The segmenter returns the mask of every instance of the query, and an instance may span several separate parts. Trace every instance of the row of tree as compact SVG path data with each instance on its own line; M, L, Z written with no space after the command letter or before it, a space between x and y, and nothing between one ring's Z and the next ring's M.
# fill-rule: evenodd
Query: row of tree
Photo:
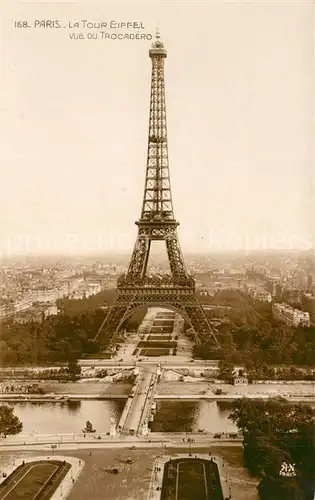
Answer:
M99 309L104 306L113 304L117 297L117 291L114 289L106 289L95 295L89 296L88 298L76 299L61 299L57 301L57 306L60 312L68 316L76 316L83 313L93 312L97 309Z
M58 303L61 313L55 316L49 316L40 323L36 322L30 322L22 324L7 322L1 325L0 332L0 366L35 365L69 363L71 373L75 372L73 367L77 359L100 351L100 345L94 342L94 338L102 324L107 310L99 307L99 303L104 307L104 292L92 297L79 301L68 300ZM128 319L125 326L128 330L137 330L147 310L146 308L139 308ZM116 292L111 294L106 290L107 300L115 301ZM111 339L105 339L101 346L106 348L106 343Z
M3 325L0 332L0 365L39 365L49 363L70 362L74 362L85 353L92 352L97 349L93 342L93 338L104 320L104 311L97 310L91 313L83 313L76 316L60 315L47 317L42 323L31 322L23 324L8 323Z
M224 291L216 293L213 297L208 299L214 305L228 306L232 309L225 309L225 321L218 325L216 334L220 345L220 350L214 349L210 342L205 341L199 346L195 346L195 356L205 359L223 359L228 362L245 364L248 369L260 369L267 365L306 365L310 366L315 364L315 328L298 327L294 328L276 320L272 317L271 305L257 301L249 296L237 291ZM207 312L209 319L213 320L214 311Z
M256 380L269 380L290 381L295 380L306 381L315 381L315 374L313 370L303 368L303 369L293 366L276 367L265 364L250 368L251 363L245 363L245 370L239 370L236 374L235 368L235 364L222 358L218 365L219 372L218 373L218 378L227 381L231 382L235 376L246 376L249 382Z
M220 347L214 349L210 341L206 340L199 346L195 346L195 356L205 359L221 359L230 364L237 363L244 364L248 371L252 371L253 378L258 378L268 371L269 365L315 365L315 328L292 328L282 323L276 322L272 316L270 304L262 303L239 291L220 291L212 297L202 297L203 302L224 307L224 319L218 327L216 333ZM0 364L5 365L41 364L45 363L74 362L77 358L99 351L99 346L92 342L104 319L106 311L100 307L113 304L117 295L116 290L105 290L99 294L82 300L65 300L58 303L61 314L46 318L41 324L30 322L22 325L9 323L2 325L0 332ZM132 315L126 326L129 330L136 330L144 317L147 309L142 307ZM216 311L210 309L207 313L211 321Z

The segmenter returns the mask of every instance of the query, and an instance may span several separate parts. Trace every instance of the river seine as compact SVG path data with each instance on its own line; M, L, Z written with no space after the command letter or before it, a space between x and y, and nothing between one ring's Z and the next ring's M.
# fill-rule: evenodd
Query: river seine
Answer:
M236 432L236 425L228 419L231 412L231 403L226 402L206 401L159 401L157 405L154 421L150 425L152 432L197 432L201 430L208 432Z
M85 426L87 420L91 421L96 432L102 433L109 432L110 426L110 419L113 418L118 422L123 410L126 400L91 401L83 400L52 403L44 402L36 403L28 402L6 403L14 408L15 413L23 423L23 432L28 433L45 434L80 433ZM203 431L217 433L232 433L236 431L236 425L228 419L231 412L231 402L201 401L158 401L154 421L150 423L151 432L194 432Z
M87 420L91 421L97 433L109 432L111 418L115 418L117 423L122 412L126 400L91 401L83 400L53 403L43 402L29 402L7 403L14 408L15 413L23 423L23 432L41 434L78 433L84 428ZM159 401L157 405L154 422L151 423L152 432L196 432L200 429L210 432L234 432L237 428L228 418L232 404L223 402L195 402Z
M126 401L125 400L91 401L84 400L80 401L69 401L61 403L33 402L5 403L13 407L15 414L19 417L23 424L23 432L27 433L46 434L55 434L80 433L85 426L87 420L90 420L96 432L103 433L108 432L110 428L110 419L114 417L117 422L122 412Z

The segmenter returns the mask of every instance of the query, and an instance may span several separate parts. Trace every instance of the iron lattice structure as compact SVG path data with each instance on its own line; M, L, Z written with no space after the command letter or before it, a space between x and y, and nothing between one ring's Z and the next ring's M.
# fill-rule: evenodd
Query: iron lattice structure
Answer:
M180 224L175 220L171 193L168 152L166 110L165 97L164 63L167 53L158 33L156 39L148 53L152 62L149 128L146 175L141 217L136 223L138 227L138 234L127 272L118 278L117 285L118 296L114 305L110 307L96 338L101 340L110 337L113 341L124 322L138 307L165 307L178 312L189 325L195 336L197 342L206 337L217 341L203 309L197 300L195 292L195 281L187 272L180 247L176 227ZM147 268L151 245L154 240L165 241L171 274L166 275L146 276Z

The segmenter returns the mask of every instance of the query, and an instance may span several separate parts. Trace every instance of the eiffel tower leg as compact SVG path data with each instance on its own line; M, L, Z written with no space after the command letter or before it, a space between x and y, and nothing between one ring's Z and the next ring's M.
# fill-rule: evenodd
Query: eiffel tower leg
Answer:
M200 340L198 334L198 330L195 329L194 324L192 320L192 316L190 310L184 306L180 303L175 303L177 304L170 304L170 308L175 312L180 315L189 326L191 330L192 330L195 337L195 341L198 345L200 344ZM167 308L167 304L165 304L166 309Z
M195 297L190 304L184 305L185 313L189 318L198 339L196 339L196 343L200 343L200 338L204 341L212 337L216 344L218 344L218 342L214 332L211 326L201 305L198 303Z
M167 252L171 270L173 276L178 278L187 276L187 272L185 268L184 262L179 243L177 236L176 230L174 230L166 237L166 244Z
M132 314L132 313L139 307L135 305L133 301L132 300L126 308L124 313L122 314L121 315L113 335L112 341L113 343L120 329L125 322Z
M151 241L146 234L139 234L136 241L130 263L128 271L128 279L139 279L143 278L146 272L147 265L150 251Z
M128 318L130 317L134 310L143 305L142 303L138 303L135 299L135 294L129 291L130 292L119 292L119 294L115 304L111 306L94 340L96 341L99 340L103 344L114 343L114 342L121 327Z
M117 333L118 328L117 328L121 320L125 313L127 308L125 304L121 304L117 301L114 305L110 307L108 312L94 340L96 341L100 341L101 344L106 345L113 342L113 337L114 333Z

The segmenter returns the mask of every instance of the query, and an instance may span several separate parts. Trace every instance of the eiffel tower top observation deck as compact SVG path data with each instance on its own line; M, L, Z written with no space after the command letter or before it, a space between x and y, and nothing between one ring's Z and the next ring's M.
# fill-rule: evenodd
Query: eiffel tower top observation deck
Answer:
M171 192L168 153L167 128L165 94L164 69L164 60L167 56L167 52L161 39L158 30L156 34L156 39L153 43L149 53L152 62L149 131L147 157L147 163L144 196L140 220L135 223L139 225L157 224L178 225L174 218L173 206Z

